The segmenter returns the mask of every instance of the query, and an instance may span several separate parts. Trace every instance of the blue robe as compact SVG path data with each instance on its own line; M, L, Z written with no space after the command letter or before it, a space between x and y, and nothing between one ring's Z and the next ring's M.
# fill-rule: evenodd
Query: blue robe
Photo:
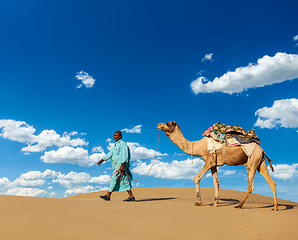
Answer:
M129 169L130 165L130 151L128 146L127 145L124 141L120 139L114 145L110 151L107 155L103 157L103 160L106 161L111 158L112 158L112 166L113 172L111 176L111 181L109 189L109 192L131 190L131 186L132 174ZM125 172L121 178L118 173L119 172L116 172L120 167L123 162L124 164L124 170Z

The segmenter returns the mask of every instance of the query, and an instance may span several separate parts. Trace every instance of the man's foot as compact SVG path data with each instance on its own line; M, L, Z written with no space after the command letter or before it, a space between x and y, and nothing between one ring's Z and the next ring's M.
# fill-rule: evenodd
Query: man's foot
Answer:
M126 199L122 201L135 201L135 197L130 198L129 196L127 199Z
M110 201L110 197L109 197L106 195L102 196L99 197L103 199L106 201Z

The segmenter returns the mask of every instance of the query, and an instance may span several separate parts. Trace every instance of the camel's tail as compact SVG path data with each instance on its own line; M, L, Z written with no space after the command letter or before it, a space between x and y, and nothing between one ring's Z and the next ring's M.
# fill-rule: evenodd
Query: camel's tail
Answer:
M274 169L272 163L271 164L272 161L266 154L263 150L264 155L267 159L269 163L270 167L272 171L273 173L274 171Z

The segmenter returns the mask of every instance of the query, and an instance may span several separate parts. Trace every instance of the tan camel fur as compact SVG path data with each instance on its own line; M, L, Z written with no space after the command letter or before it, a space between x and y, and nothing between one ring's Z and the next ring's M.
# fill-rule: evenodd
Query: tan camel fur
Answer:
M241 208L254 189L254 179L256 170L266 179L272 190L274 198L274 208L271 210L278 210L278 206L276 192L276 185L269 174L266 164L265 156L268 160L273 171L271 161L260 146L257 144L251 157L249 159L240 146L230 147L226 146L212 154L207 149L207 136L198 141L190 141L186 140L177 124L173 121L166 123L159 123L156 129L164 131L167 136L183 151L187 154L201 157L205 162L204 166L197 176L194 179L196 188L197 198L195 205L198 206L202 204L199 185L200 181L206 172L210 169L212 173L214 186L215 186L215 200L212 206L217 206L219 201L219 183L217 171L217 167L225 165L233 166L244 165L246 166L248 177L248 189L244 198L236 208Z

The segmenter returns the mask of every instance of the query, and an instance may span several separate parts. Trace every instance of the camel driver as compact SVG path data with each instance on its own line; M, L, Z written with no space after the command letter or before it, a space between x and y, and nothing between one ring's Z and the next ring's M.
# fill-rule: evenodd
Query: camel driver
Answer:
M114 135L115 144L110 151L106 156L104 156L102 160L98 161L99 166L103 161L107 161L108 159L112 158L112 166L113 172L111 176L111 181L109 189L106 195L99 197L107 201L110 201L111 194L115 191L127 191L129 197L122 201L136 201L131 190L131 186L132 174L129 169L130 165L130 153L129 148L125 142L121 140L122 136L122 132L118 130Z

